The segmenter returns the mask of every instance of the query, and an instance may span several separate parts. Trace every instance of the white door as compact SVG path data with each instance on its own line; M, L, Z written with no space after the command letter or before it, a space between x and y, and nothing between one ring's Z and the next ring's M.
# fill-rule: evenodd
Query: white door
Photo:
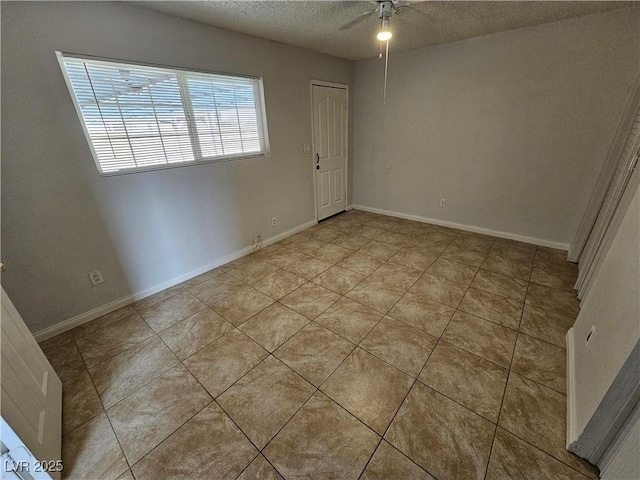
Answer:
M312 85L313 111L314 166L316 187L316 201L317 219L321 220L346 209L346 171L347 149L347 88L341 88Z
M48 468L57 469L50 464L61 460L61 435L62 383L2 287L1 292L1 345L1 416L24 444L28 453L41 463L48 462ZM3 445L3 449L9 449L8 455L17 460L24 461L24 448L18 448L14 445ZM59 478L59 473L49 472L53 478ZM43 476L32 471L31 476L38 478ZM3 444L6 439L3 435Z

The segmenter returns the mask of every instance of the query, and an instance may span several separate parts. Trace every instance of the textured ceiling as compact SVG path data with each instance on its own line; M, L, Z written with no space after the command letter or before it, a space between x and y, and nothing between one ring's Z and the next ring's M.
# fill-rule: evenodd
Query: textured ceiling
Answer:
M376 56L380 45L374 38L379 25L379 18L374 14L349 29L341 30L340 28L364 13L375 9L377 2L359 1L147 1L134 3L142 7L267 39L345 58L356 60ZM635 2L599 1L501 1L427 1L413 2L392 17L390 25L394 35L391 46L393 52L459 40L583 15L616 8L631 6Z

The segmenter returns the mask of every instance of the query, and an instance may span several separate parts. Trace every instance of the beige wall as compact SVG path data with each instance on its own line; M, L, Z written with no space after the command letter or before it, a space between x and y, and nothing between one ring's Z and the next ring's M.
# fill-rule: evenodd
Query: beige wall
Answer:
M582 303L580 313L571 332L573 339L573 371L570 375L573 379L573 391L571 411L573 415L569 441L573 441L582 433L633 349L640 340L640 187L638 187L609 248L600 265L587 296ZM593 325L595 332L587 346L586 339Z
M134 293L143 291L202 267L251 244L254 234L269 237L315 219L314 208L311 155L302 155L302 143L311 143L310 78L351 84L353 66L351 62L169 16L117 2L2 2L2 261L10 266L2 278L4 287L32 331L39 331L56 323ZM55 50L174 66L263 76L271 149L271 158L243 160L103 178L98 175L55 56ZM86 272L100 268L106 280L100 287L91 287ZM278 217L278 228L271 228L272 216Z
M387 103L382 105L383 61L374 59L355 63L354 180L354 204L518 235L565 246L571 241L595 183L631 88L639 73L640 39L639 8L633 7L400 53L390 52ZM439 199L446 198L448 206L439 209Z

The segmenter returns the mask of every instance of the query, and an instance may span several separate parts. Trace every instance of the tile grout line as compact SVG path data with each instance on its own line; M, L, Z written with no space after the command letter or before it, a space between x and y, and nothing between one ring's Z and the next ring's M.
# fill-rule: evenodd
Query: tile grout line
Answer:
M385 317L389 315L389 311L402 299L415 284L426 272L426 270L422 272L420 276L416 278L408 289L404 289L403 288L404 292L400 298L395 302L391 308L387 309L384 313L379 311L376 312L381 313L382 317L376 323L376 324L371 327L365 335L351 350L349 354L347 354L340 364L332 370L332 371L318 387L315 387L314 393L304 402L302 406L301 405L286 423L280 428L267 444L268 445L289 422L297 413L309 400L315 393L319 391L322 392L319 387L326 382L326 381L342 364L353 352L356 348L360 348L368 353L369 353L385 363L386 364L396 369L398 369L399 368L394 365L393 365L378 357L374 354L372 354L359 345L361 345L361 344L364 340L380 323ZM451 321L456 312L460 311L462 311L458 309L460 302L458 302L458 306L454 309L454 315L451 316L447 322L447 323L443 331L439 337L437 338L436 343L433 348L429 354L420 371L417 376L413 378L413 380L412 384L400 405L396 411L385 431L381 437L381 439L379 443L378 441L378 446L374 450L372 454L364 468L361 474L362 474L371 460L377 449L383 440L384 436L393 422L393 421L396 417L400 409L406 400L406 399L411 391L414 387L417 381L418 382L419 382L418 378L424 369L433 352L438 345L441 340L442 335L443 335ZM342 248L346 248L341 246L334 243L332 242L337 239L347 235L358 235L354 231L365 226L374 219L378 217L376 216L367 219L365 222L359 223L358 222L356 226L346 229L346 230L333 229L340 233L340 235L327 242L314 237L310 237L308 238L313 238L323 243L322 247L318 247L318 249L323 247L327 245L336 245ZM390 257L384 260L380 258L373 256L372 257L372 258L376 258L377 260L382 261L382 264L378 267L372 272L371 272L366 276L351 289L349 291L356 287L368 279L373 278L372 275L381 267L387 263L391 263L395 265L399 265L391 261L394 256L400 251L414 244L413 242L415 242L416 238L420 238L417 235L413 234L406 234L402 233L403 235L407 235L413 238L412 239L408 244L401 245L398 250ZM523 335L531 337L549 344L555 346L557 346L543 339L539 339L533 335L529 335L525 333L520 331L522 320L524 306L526 305L526 302L524 302L520 314L520 320L516 336L516 344L514 344L514 352L513 352L511 357L510 366L508 370L510 376L511 370L511 368L515 354L515 345L517 345L517 340L519 336L520 333L524 334ZM287 341L298 333L304 328L313 322L314 324L319 325L316 321L315 320L324 312L330 308L336 303L342 299L342 298L346 298L357 303L361 303L356 300L351 299L345 295L343 295L338 292L333 292L339 294L340 298L331 304L312 320L310 319L308 323L303 327L293 334ZM367 238L368 242L357 249L352 251L347 255L343 257L337 262L332 262L334 261L329 262L327 262L331 264L331 268L335 266L339 266L338 264L342 262L342 260L343 260L354 253L358 252L362 247L372 242L373 241L377 240L377 238L383 235L385 233L378 235L379 236L373 239L369 239L368 237L364 237L362 238ZM89 372L84 359L77 346L77 339L73 338L72 339L76 348L80 354L84 367L84 372L82 373L88 373L94 389L95 389L97 393L97 389L93 380L93 378ZM273 354L277 349L286 343L286 341L285 341L275 349L274 348L274 352L269 352L267 356L249 371L251 371L255 368L261 363L268 358L268 356L273 356L285 365L292 371L305 380L304 377L302 377L294 370L286 364L280 360L274 355ZM136 392L156 379L170 369L175 367L175 365L174 365L150 381L133 392L129 393L127 396L117 402L113 405L112 406L116 405ZM321 288L326 288L313 282L317 277L326 271L326 270L322 272L309 279L304 279L305 283L299 287L298 287L291 292L290 291L287 295L294 292L296 290L302 286L307 284L308 283L315 283L313 284L323 287ZM453 241L463 235L462 233L457 233L448 244L448 245L440 254L436 256L436 260L440 258L447 258L445 257L441 257L442 253L450 246ZM531 281L531 273L534 267L535 263L535 256L536 254L534 254L534 261L531 265L529 274L529 278L527 286L527 291L528 293L529 286L532 282ZM169 299L181 292L175 292L174 294L168 297L153 303L153 304L149 306L152 306L156 304ZM502 404L504 402L504 398L506 394L506 382L505 384L505 390L503 393L502 403L501 402L500 413L498 418L498 422L500 421L499 420L502 408ZM154 330L154 333L157 337L161 339L162 343L166 346L171 350L161 337L159 335L160 332L155 332ZM283 270L285 271L286 265L282 267L279 266L274 264L270 264L276 267L276 271ZM102 407L102 411L106 414L106 410L102 401L102 399L98 394L98 397L101 403ZM187 369L190 375L193 375L186 367L183 362L185 361L183 360L178 359L179 364L183 365L185 369ZM203 407L204 408L214 402L217 404L217 401L210 394L210 398L213 400ZM171 434L163 439L159 444L154 447L154 449L175 432L178 429L175 429ZM309 255L313 257L314 258L319 258L312 255L313 251L318 250L316 249L309 253L298 252L298 253L302 253L304 255ZM191 317L189 316L176 322L168 327L166 328L169 328L174 325ZM247 283L240 279L237 280L239 280L247 286L255 289L252 284ZM221 335L221 336L215 339L211 342L201 348L204 348L212 343L216 341L220 338L224 336L225 335ZM470 286L471 288L471 282L470 284L465 287L467 287L464 294L463 293L463 298L469 290ZM395 233L389 228L382 228L381 230L385 232L391 231L391 233ZM247 335L238 328L241 324L237 326L236 327L233 323L234 329L236 329L243 333L245 336ZM474 275L474 280L477 275L480 269L482 269L482 265L480 265L480 266ZM245 321L249 320L260 313L260 312L264 310L265 309L262 309L251 317ZM492 247L490 247L490 250L484 254L484 258L485 260L486 259ZM282 299L276 300L272 298L274 300L274 304L279 302L281 305L285 305L280 302L280 300ZM341 334L336 334L337 333L330 330L332 329L326 329L337 335L342 338L345 338L340 335ZM129 348L124 350L123 352L128 350L139 344L143 342L138 342L138 343ZM249 259L248 259L243 262L237 265L236 267L241 265L251 260ZM494 430L494 439L492 443L492 449L493 447L493 443L495 442L496 430ZM189 290L185 289L182 291L186 291L189 293L193 296L195 295ZM222 300L236 292L234 292L230 294L218 300L218 301ZM412 328L417 329L413 326L405 323L406 322L401 322L406 325L407 325ZM198 382L204 390L208 393L209 393L204 386L201 385L199 381ZM216 313L208 304L206 304L208 309L215 312ZM403 267L408 268L413 268L406 265L399 264ZM110 425L113 431L113 426L112 426L109 418L108 415L106 415L110 423ZM179 428L186 423L193 417L190 417L189 419L182 424ZM485 319L481 317L478 318L480 318L497 324L497 322L493 322L490 320ZM208 279L203 282L199 282L199 283L195 285L198 285L202 283L212 279ZM237 381L225 390L226 391L234 385L239 379ZM114 357L119 354L119 353L115 355L104 361L110 360L109 359ZM459 263L454 260L452 260L446 259L455 263ZM135 309L138 314L140 312L135 307L134 305L134 309ZM250 461L249 463L245 468L246 470L251 463ZM363 255L368 255L367 253L359 252ZM267 263L271 263L267 261L269 260L261 260ZM74 375L74 377L71 377L67 380L74 378L78 375ZM125 459L127 463L128 465L129 463L125 455ZM118 438L116 434L115 436L118 441L118 443L120 443ZM361 304L368 308L372 308L366 305L362 304ZM140 314L143 319L146 324L146 321L142 315ZM555 289L560 291L564 291L566 290L559 289ZM492 246L496 244L495 240L492 244ZM283 244L282 246L286 248L288 246ZM501 275L505 275L497 272L493 272ZM76 427L75 426L74 430L79 427L82 425L80 425ZM258 257L256 257L257 261L261 259ZM91 368L94 368L100 365L100 364L99 364ZM550 455L545 452L541 450L539 450L548 455ZM356 418L354 415L349 412L349 414L355 417ZM555 288L553 287L548 287L544 285L541 285L550 288ZM344 339L348 341L353 344L350 340ZM108 325L102 328L106 328L110 325ZM246 374L239 378L243 378L248 372ZM372 228L380 228L378 227L369 227ZM123 453L122 449L122 446L120 445L121 450ZM443 339L442 342L447 343ZM469 352L470 354L474 355L476 355L470 352ZM253 462L257 456L251 461ZM321 325L320 325L323 328L327 328ZM539 383L534 380L531 380L537 383ZM258 449L259 452L263 451L259 449ZM385 242L379 241L382 243L387 243ZM319 260L325 261L327 261L323 259ZM261 279L257 279L256 282L260 280ZM547 311L549 311L545 309L541 310ZM537 254L537 246L536 248L536 252ZM462 265L466 265L463 262ZM192 355L196 353L198 352L194 352ZM400 368L399 371L403 371ZM455 400L451 400L456 403ZM496 424L496 429L497 429L497 422ZM509 297L504 296L508 299ZM340 405L343 409L345 408ZM250 253L247 257L251 255ZM526 293L525 295L525 300L526 298ZM122 317L124 318L122 319L126 318L128 317ZM422 330L418 329L417 330L421 331ZM101 362L101 365L103 363L105 362ZM66 433L72 433L70 432L72 431L68 432ZM534 448L536 448L537 449L538 448L534 446ZM469 248L467 247L462 247L465 248ZM349 247L348 250L351 250ZM473 413L476 413L471 410ZM344 268L346 267L342 267L340 268ZM490 292L488 293L492 293L494 292ZM527 377L525 376L525 378L529 378ZM95 416L91 418L95 418ZM259 453L258 457L259 455L262 453ZM229 320L224 319L227 321ZM504 328L504 325L500 325L503 326ZM221 394L224 393L223 391ZM322 393L325 395L327 394ZM551 456L554 458L556 457ZM416 462L411 461L414 463ZM199 297L198 300L200 300ZM409 376L412 377L412 375ZM220 408L222 408L221 405ZM367 428L369 428L368 425ZM424 224L427 225L429 224ZM251 252L254 253L256 252ZM289 262L292 263L294 262ZM429 268L428 266L427 269ZM514 277L509 277L512 278ZM501 294L496 294L499 295ZM435 302L438 303L440 302ZM508 328L510 327L505 327ZM58 347L61 348L63 347ZM560 348L562 347L557 347ZM199 351L202 349L198 350ZM407 372L402 372L405 373ZM549 388L551 387L546 387ZM560 393L562 392L557 392ZM491 456L491 451L490 454ZM123 455L124 457L124 452ZM268 460L267 461L270 463ZM115 434L115 430L114 433Z
M500 424L500 420L502 415L508 385L512 370L513 362L516 352L517 342L519 334L520 326L522 322L522 317L524 313L524 304L521 312L519 325L510 359L507 378L504 385L504 388L500 405L498 412L498 416L496 420L494 432L487 463L485 470L484 478L486 478L491 461L491 457L493 453L493 448L495 444L497 434L497 430ZM525 300L529 290L530 280L527 285L527 291L525 294Z

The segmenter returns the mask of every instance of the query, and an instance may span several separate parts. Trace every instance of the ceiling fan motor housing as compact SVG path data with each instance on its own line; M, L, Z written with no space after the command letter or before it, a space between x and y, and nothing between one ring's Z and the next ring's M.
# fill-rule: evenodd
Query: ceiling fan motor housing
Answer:
M384 21L386 20L387 21L391 18L393 11L394 6L392 1L382 1L379 5L379 18Z

